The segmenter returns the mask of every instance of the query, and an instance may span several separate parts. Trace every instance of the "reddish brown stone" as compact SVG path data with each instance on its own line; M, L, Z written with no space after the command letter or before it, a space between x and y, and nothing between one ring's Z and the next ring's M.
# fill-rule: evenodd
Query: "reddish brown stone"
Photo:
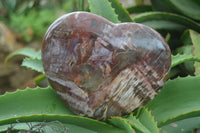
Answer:
M171 61L171 55L170 50L167 44L160 34L145 25L134 23L123 23L115 24L100 16L91 13L83 12L76 12L67 14L57 19L48 29L44 38L42 46L42 57L44 69L47 77L54 90L73 111L78 114L97 119L106 119L110 117L129 113L135 109L145 104L152 99L153 99L165 82L169 73Z

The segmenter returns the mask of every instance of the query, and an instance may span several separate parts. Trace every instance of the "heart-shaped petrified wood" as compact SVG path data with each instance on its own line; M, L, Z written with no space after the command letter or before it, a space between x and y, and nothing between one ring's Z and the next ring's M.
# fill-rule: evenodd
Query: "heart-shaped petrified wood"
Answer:
M112 116L118 116L129 113L137 108L142 106L152 99L153 99L165 82L169 73L171 61L170 50L167 44L161 36L161 35L149 27L141 24L133 23L119 23L115 24L100 16L86 12L72 12L74 13L67 14L59 18L50 26L45 35L42 45L42 59L45 73L52 87L65 103L69 107L77 114L97 119L106 119Z

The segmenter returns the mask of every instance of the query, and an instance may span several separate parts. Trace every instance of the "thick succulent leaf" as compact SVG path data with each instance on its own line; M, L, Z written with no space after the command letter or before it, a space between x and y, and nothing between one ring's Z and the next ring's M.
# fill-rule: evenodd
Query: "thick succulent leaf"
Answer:
M58 121L53 121L51 122L34 122L20 123L9 124L1 126L0 127L0 132L6 132L8 131L10 133L8 130L9 129L11 130L12 128L13 132L12 133L18 131L17 133L21 132L19 131L24 131L23 133L27 132L26 133L58 133L72 133L70 132L76 133L80 133L78 132L85 133L96 133L95 131L89 130L85 128L81 127L71 124L64 124Z
M24 90L18 90L14 92L10 92L6 93L5 94L0 96L0 120L16 117L24 115L41 114L65 114L74 115L65 105L55 93L51 87L43 88L38 88L40 87L33 89L28 88Z
M192 45L192 41L190 35L190 30L185 30L180 39L184 45Z
M200 58L197 57L192 55L185 55L187 54L179 55L180 54L173 56L172 54L172 59L171 68L182 63L186 61L196 61L200 62Z
M132 19L130 17L128 12L127 11L121 4L118 0L109 0L107 1L111 2L112 7L114 8L117 15L118 15L118 19L122 22L132 22Z
M194 67L194 61L186 61L182 64L181 68L184 69L182 70L188 73L190 75L194 75L195 68ZM180 46L177 50L176 49L177 53L188 55L193 55L193 53L194 49L192 45L185 45L181 47Z
M135 130L131 127L130 122L125 119L126 118L118 117L112 117L112 118L108 120L108 122L115 126L126 130L127 133L135 133Z
M111 3L107 0L88 0L89 6L91 12L99 15L104 17L113 22L116 23L121 22L118 19L118 17L115 12L111 5Z
M194 49L194 55L199 58L200 58L200 34L194 31L190 30L190 34ZM200 63L196 62L195 61L194 67L195 65L195 75L200 75Z
M153 11L152 8L152 6L150 5L135 5L137 6L128 7L127 10L130 14L139 13L148 12Z
M27 115L18 117L14 117L9 119L5 119L0 121L0 125L4 126L4 127L10 124L15 125L15 123L19 123L41 122L53 122L58 121L62 123L62 124L66 124L67 128L73 133L77 133L76 130L80 130L82 128L89 129L87 130L92 131L96 133L126 133L126 131L119 128L114 127L104 122L102 122L84 117L67 115L51 115L41 114L39 115Z
M28 123L29 122L42 122L59 121L63 123L64 124L70 124L91 130L97 132L102 133L106 132L109 133L113 132L114 133L120 133L124 132L124 131L118 128L116 128L103 122L98 121L91 119L85 117L75 116L74 115L58 97L50 87L46 88L38 88L40 87L33 89L28 88L24 90L18 90L15 92L10 92L0 96L0 125L5 126L13 123L24 122ZM76 129L71 129L74 130Z
M137 117L141 123L150 131L153 133L159 133L159 128L158 130L157 124L154 119L154 116L152 116L151 111L150 111L146 108L142 108L138 110L136 115L136 119Z
M176 0L161 0L163 1L157 0L152 0L152 3L155 8L162 11L169 11L173 12L180 13L186 16L196 20L200 20L200 5L199 0L180 0L182 1Z
M132 22L132 20L128 12L121 4L118 0L108 0L110 1L112 6L115 10L116 14L118 15L118 19L122 22Z
M175 0L169 0L177 10L178 11L183 14L187 16L196 20L200 20L200 5L199 0L194 0L190 1L186 0L177 1Z
M84 11L85 0L78 0L74 2L78 5L77 6L79 11Z
M14 57L14 56L21 55L33 58L37 58L37 59L41 60L41 51L35 51L34 49L28 48L23 48L25 49L20 49L8 55L5 60L5 66L7 64L8 60Z
M158 11L171 12L176 12L170 7L168 2L170 1L167 0L151 0L152 5L154 10Z
M193 117L191 118L185 119L172 123L169 124L165 126L161 127L161 133L192 133L194 130L195 129L199 127L200 125L200 117Z
M22 65L23 67L31 69L39 72L44 73L42 62L42 60L35 58L25 58L22 63Z
M137 130L142 133L152 133L139 121L140 120L135 118L137 117L133 116L132 112L130 115L129 114L127 118L126 116L126 120L128 120L129 121L131 126L137 131Z
M193 55L193 50L194 50L192 45L185 45L180 47L179 46L176 50L176 53L181 54Z
M198 116L200 113L200 105L199 107L200 99L200 95L199 97L200 91L199 87L200 85L200 77L198 76L193 77L190 76L183 78L177 78L173 80L168 80L164 87L162 89L160 93L150 102L145 106L151 110L152 115L154 115L159 127L182 119L189 118L193 116Z
M46 79L46 75L45 74L42 74L38 75L38 76L34 78L35 84L37 85L42 81Z
M199 58L200 58L200 34L192 30L186 30L183 34L181 38L182 42L186 45L188 46L184 46L177 49L177 52L182 53L190 54L194 55ZM192 62L188 63L187 62L186 67L190 66L188 67L193 68L192 70L193 72L194 67L195 66L195 75L199 75L200 73L200 63L197 62L193 63L194 62L190 63ZM192 65L194 64L194 66Z
M182 16L176 14L163 12L149 12L147 13L142 13L134 17L133 16L133 21L135 22L144 24L149 26L157 30L165 30L169 31L170 30L175 31L173 30L182 31L189 28L194 30L200 32L200 24L199 24L192 20Z

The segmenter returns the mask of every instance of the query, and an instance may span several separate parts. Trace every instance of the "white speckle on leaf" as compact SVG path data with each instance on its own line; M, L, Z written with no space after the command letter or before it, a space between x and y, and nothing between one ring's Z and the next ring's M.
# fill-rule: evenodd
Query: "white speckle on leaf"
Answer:
M171 123L170 126L174 127L178 127L179 126L175 123Z

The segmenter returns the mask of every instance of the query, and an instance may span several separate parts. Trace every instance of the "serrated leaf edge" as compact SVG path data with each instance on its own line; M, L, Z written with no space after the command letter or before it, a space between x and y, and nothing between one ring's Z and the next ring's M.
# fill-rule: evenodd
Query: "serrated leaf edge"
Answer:
M179 59L179 60L173 63L172 61L171 68L175 67L175 66L180 64L186 61L195 61L200 62L200 58L197 57L192 55L182 54L178 54L176 55L172 55L172 58L180 56L179 57L183 56L181 57L188 56L182 59Z
M21 65L22 66L27 69L29 69L35 71L40 72L44 74L44 70L38 70L31 68L33 67L28 67L24 65L23 66L23 62L29 59L33 59L38 61L42 61L41 60L36 58L32 58L26 57L27 58L23 59L23 61Z

